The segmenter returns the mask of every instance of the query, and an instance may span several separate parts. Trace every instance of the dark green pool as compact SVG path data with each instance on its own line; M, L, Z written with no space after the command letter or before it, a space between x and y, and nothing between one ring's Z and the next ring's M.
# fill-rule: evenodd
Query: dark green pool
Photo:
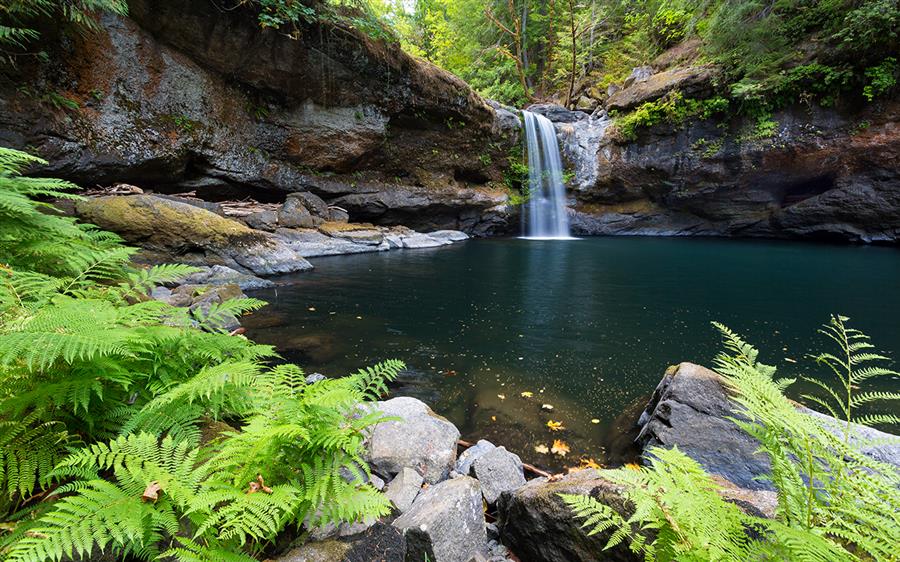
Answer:
M708 365L720 346L717 334L709 324L713 319L725 323L761 348L766 359L782 367L784 375L815 371L804 356L827 345L816 329L832 312L847 315L887 353L900 352L900 252L892 248L839 246L776 242L649 238L596 238L573 241L475 240L444 248L314 259L315 271L281 279L286 285L253 294L272 303L248 323L250 337L280 346L287 358L329 375L342 374L383 358L402 358L411 368L396 386L396 393L421 397L460 427L464 438L497 440L535 464L556 468L563 464L576 464L581 455L613 463L623 435L668 365L685 360ZM534 452L534 446L562 439L572 448L565 460ZM550 420L562 422L566 430L553 433L544 425Z

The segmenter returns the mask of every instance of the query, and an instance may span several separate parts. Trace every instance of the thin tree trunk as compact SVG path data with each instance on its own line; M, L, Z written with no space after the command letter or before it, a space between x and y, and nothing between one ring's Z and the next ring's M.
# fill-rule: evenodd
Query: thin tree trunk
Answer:
M572 57L569 88L566 103L566 107L571 108L572 97L574 93L575 76L577 67L577 37L575 21L575 11L574 0L569 0L570 18L571 44L571 55Z

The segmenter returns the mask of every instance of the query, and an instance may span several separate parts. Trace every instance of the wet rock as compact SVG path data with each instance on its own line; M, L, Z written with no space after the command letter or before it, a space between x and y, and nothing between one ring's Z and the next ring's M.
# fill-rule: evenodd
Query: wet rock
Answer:
M185 284L206 285L219 285L234 284L239 286L243 290L250 290L266 288L274 286L274 282L251 275L239 272L231 268L219 265L208 267L203 267L201 271L192 274L184 278L181 282Z
M401 513L407 512L420 492L424 479L417 471L405 466L387 486L385 490L385 494L392 502Z
M486 536L480 486L477 480L467 477L462 477L435 485L422 492L409 510L392 523L403 532L407 542L407 560L429 560L435 562L467 562L486 549Z
M485 501L490 505L494 505L501 493L514 490L526 484L522 463L519 457L501 446L488 451L475 460L471 469L481 485Z
M609 97L606 105L607 109L625 110L633 108L643 103L653 101L662 97L671 91L677 90L686 97L703 97L711 93L713 79L716 75L717 71L714 67L706 66L677 68L654 74L649 67L644 67L640 73L632 73L633 79L626 80L625 87Z
M392 526L377 522L360 533L333 539L308 543L275 558L275 562L371 562L376 560L380 562L405 562L406 542L401 532Z
M612 532L604 532L588 536L558 494L586 494L611 507L626 517L630 516L620 493L622 489L599 477L599 473L591 468L570 474L551 482L544 478L533 479L515 491L502 493L497 505L500 533L505 544L514 545L515 554L524 562L566 562L570 561L589 562L636 562L643 559L628 551L627 546L621 545L609 550L603 550Z
M371 431L366 441L366 460L380 475L387 476L398 474L405 467L414 468L431 485L447 478L455 463L459 431L453 424L435 413L421 401L406 396L375 403L374 408L387 416L398 417L403 420L378 423Z
M170 256L172 260L198 265L224 265L262 275L300 271L313 268L306 260L270 234L253 230L241 223L188 204L148 195L108 196L91 198L78 202L75 209L83 219L120 235L128 242Z
M581 111L573 111L559 105L553 104L535 104L528 107L529 111L540 114L547 118L551 121L559 123L572 123L583 120L588 119L588 115Z
M462 241L468 239L469 237L466 233L455 230L439 230L427 233L427 236L436 240L449 243Z
M417 233L415 234L401 237L402 247L406 249L412 249L429 248L441 246L452 243L448 240L440 240L433 238L429 235Z
M306 384L311 385L326 379L327 377L320 373L314 373L309 375L305 378Z
M463 475L469 475L474 462L488 452L496 448L494 444L489 441L482 439L472 446L460 453L456 463L456 472Z
M327 203L320 197L308 191L306 192L294 192L287 195L287 199L296 199L312 216L320 218L324 221L329 219L329 208Z
M766 455L758 452L759 443L742 430L729 418L740 417L740 412L729 398L718 374L706 368L690 363L683 363L669 369L661 380L639 422L642 427L636 441L646 452L650 447L659 446L669 448L675 446L702 465L708 472L722 477L740 488L752 491L775 490L770 482L758 478L769 474L770 468ZM900 467L900 445L889 444L864 448L864 453L873 458ZM860 427L866 438L882 439L892 437L873 429ZM827 422L832 421L837 433L842 424L832 418L807 410Z

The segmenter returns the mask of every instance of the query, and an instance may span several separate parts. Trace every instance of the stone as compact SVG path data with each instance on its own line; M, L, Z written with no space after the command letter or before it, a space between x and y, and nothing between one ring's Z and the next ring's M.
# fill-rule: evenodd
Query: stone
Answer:
M243 218L243 221L251 228L270 232L274 232L278 227L278 215L275 211L267 210L263 210L251 214Z
M555 123L572 123L587 119L588 115L581 111L573 111L559 105L553 104L535 104L528 107L529 111L540 114L546 117L551 121Z
M472 465L472 469L481 486L485 501L490 505L494 505L501 493L514 490L526 484L522 462L518 456L501 446L488 451L475 460Z
M311 385L326 379L325 375L318 373L314 373L309 375L305 378L306 384Z
M408 467L404 467L387 485L385 492L386 497L390 500L401 513L408 511L421 490L424 479L417 471Z
M174 261L196 265L221 265L248 270L257 275L268 275L306 270L313 268L304 258L270 234L252 229L240 222L223 217L193 205L149 195L131 195L127 196L105 196L88 198L77 203L76 211L84 220L120 235L128 242L170 257Z
M606 105L607 109L626 110L636 107L641 104L659 99L673 90L677 90L685 96L694 98L706 96L712 92L713 79L717 74L717 68L710 66L695 66L697 67L677 68L654 74L649 67L641 67L645 70L638 74L641 78L636 78L630 82L626 80L625 87L608 98Z
M439 230L427 233L428 236L437 240L450 243L462 241L468 239L469 237L466 233L455 230Z
M445 240L439 240L431 237L425 234L418 233L401 237L401 244L404 249L416 249L437 247L452 243L452 242Z
M276 231L276 236L283 240L291 249L306 257L312 257L372 252L390 249L390 245L382 244L364 243L348 237L329 236L317 230L305 229L280 229Z
M634 67L629 76L624 80L623 88L627 89L635 83L647 80L653 75L653 68L649 66Z
M241 290L252 290L273 287L275 284L271 281L237 271L229 267L219 265L215 265L210 267L203 267L201 271L189 275L180 282L184 284L207 285L220 285L233 284L239 286Z
M380 423L371 429L365 444L366 448L365 459L380 475L389 476L397 474L405 467L413 468L421 474L427 483L434 484L447 478L455 463L459 431L452 423L435 413L421 401L408 397L400 397L375 403L373 408L386 416L399 417L403 421L389 421Z
M401 530L407 540L407 560L428 560L434 562L468 562L479 553L486 551L486 535L480 485L477 480L469 477L462 477L432 486L421 493L409 510L394 521L393 526Z
M328 208L328 214L326 220L329 222L345 223L349 222L349 213L345 210L341 208L332 206Z
M676 446L712 474L720 476L739 488L753 492L775 490L770 481L758 479L769 473L769 463L765 454L758 452L759 443L742 430L729 418L740 417L740 413L729 398L719 375L713 371L691 363L682 363L678 366L669 368L654 392L648 405L637 423L642 427L636 441L643 448L645 457L649 448L657 446L669 448ZM862 448L864 453L874 459L894 465L900 469L900 444L894 443ZM893 437L876 429L857 427L865 439L885 440ZM834 425L835 432L840 435L841 423L828 416L805 410Z
M171 298L172 294L171 290L165 287L158 286L153 288L150 294L150 298L161 301L165 302L169 302Z
M293 549L282 555L274 558L274 562L370 562L374 561L385 562L405 562L406 542L401 531L392 526L379 522L375 522L360 533L353 533L349 535L340 535L336 538L318 541L313 541Z
M287 228L314 228L324 221L320 218L312 215L301 200L295 197L289 197L282 206L277 213L279 226Z
M294 192L287 195L287 199L296 199L313 216L324 220L329 220L329 208L327 203L320 197L308 191L302 192Z
M194 298L189 308L195 318L199 321L204 321L214 330L230 332L240 327L240 321L235 315L219 313L214 316L210 316L213 305L221 304L227 300L246 297L237 284L226 284L218 286L210 286L202 288Z
M470 475L472 466L475 461L488 452L496 448L494 444L486 440L482 439L472 446L460 453L456 463L456 472L463 475Z
M596 470L587 469L568 474L552 482L543 477L532 480L516 490L501 494L497 504L498 525L504 544L513 545L516 554L521 560L531 562L636 562L644 559L630 552L626 545L619 545L609 550L603 550L612 532L606 531L589 536L572 515L571 509L562 502L559 493L588 495L614 509L627 519L630 515L621 493L621 488L601 478Z

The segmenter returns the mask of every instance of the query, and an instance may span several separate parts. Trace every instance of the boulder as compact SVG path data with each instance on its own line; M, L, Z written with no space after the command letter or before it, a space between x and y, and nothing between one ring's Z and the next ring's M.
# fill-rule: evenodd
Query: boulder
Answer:
M703 97L712 92L713 79L716 74L716 68L709 66L694 66L696 67L677 68L650 75L642 72L630 82L626 80L625 88L611 95L608 99L606 105L607 109L625 110L633 108L643 103L653 101L662 97L671 91L678 90L687 97Z
M572 123L583 120L588 119L588 115L581 111L573 111L556 104L535 104L526 108L530 111L542 115L554 123Z
M522 462L518 456L501 446L488 451L474 461L472 469L481 486L485 501L490 505L494 504L502 493L517 489L526 483Z
M324 221L329 220L329 208L327 203L320 197L310 192L306 191L304 192L294 192L287 195L287 199L296 199L299 203L303 205L312 216L320 218Z
M293 549L282 555L274 558L274 562L371 562L376 560L380 562L405 562L406 542L401 532L392 526L377 522L360 533L321 541L314 541Z
M278 226L278 216L277 212L269 210L264 210L262 211L258 211L243 218L243 221L251 228L270 232L274 232Z
M469 475L471 471L472 465L475 461L488 452L496 448L494 444L486 440L482 439L472 446L463 451L459 456L456 463L456 472L462 475Z
M397 475L405 467L413 468L421 474L427 483L433 484L447 478L455 463L459 431L452 423L435 413L421 401L408 397L400 397L375 403L374 408L386 416L397 417L401 420L378 423L367 436L365 458L376 471L383 476Z
M410 235L401 237L402 248L409 249L431 248L446 245L452 243L448 240L440 240L425 234L417 233Z
M425 479L417 471L405 466L390 483L388 483L384 493L392 502L401 513L405 512L409 509L420 492Z
M363 243L348 237L329 236L317 230L305 229L280 229L275 232L290 248L306 257L311 257L371 252L390 249L390 245L383 243L376 245L369 243Z
M650 447L659 446L669 448L675 446L702 465L710 473L720 476L740 488L753 491L774 489L770 482L758 478L769 473L769 462L764 453L757 452L759 443L742 430L729 418L740 417L740 413L730 400L718 374L706 368L690 363L683 363L667 370L639 421L641 428L636 441L646 452ZM900 468L900 445L895 443L869 446L863 449L864 453L876 460L892 464ZM883 442L894 437L874 429L855 426L862 437ZM841 423L832 417L806 410L833 425L835 433L840 433Z
M404 533L407 544L406 561L457 562L468 562L486 550L485 520L482 505L482 493L478 481L469 477L462 477L437 484L422 492L409 510L394 521L393 525Z
M468 239L469 237L466 233L456 230L439 230L437 231L430 232L426 234L432 238L442 242L449 243L461 241Z
M76 211L83 219L120 235L128 242L159 253L172 260L195 265L223 265L261 275L295 272L313 268L307 261L277 238L267 233L253 230L241 222L229 219L195 206L150 195L131 195L127 196L104 196L85 199L77 203Z
M503 493L500 497L497 506L500 532L504 543L513 546L515 553L522 562L634 562L643 559L630 552L626 545L621 545L609 550L603 550L612 532L608 531L589 536L559 496L560 493L589 495L619 512L626 518L630 516L620 494L621 488L601 478L596 470L588 469L575 472L553 481L543 478L534 479L514 491Z
M345 223L349 222L349 213L345 210L341 208L337 207L329 207L327 216L326 221L331 222L341 223Z
M628 88L636 82L645 81L653 75L653 68L649 66L634 67L629 75L625 80L623 84L623 88Z
M264 279L251 275L239 272L231 268L220 265L215 265L210 267L203 267L201 271L192 274L184 278L181 283L185 284L206 285L217 285L234 284L239 286L241 290L251 290L271 287L275 285L272 281Z
M313 228L324 222L322 219L311 214L311 213L300 199L293 197L288 197L277 213L278 219L278 225L287 228Z

